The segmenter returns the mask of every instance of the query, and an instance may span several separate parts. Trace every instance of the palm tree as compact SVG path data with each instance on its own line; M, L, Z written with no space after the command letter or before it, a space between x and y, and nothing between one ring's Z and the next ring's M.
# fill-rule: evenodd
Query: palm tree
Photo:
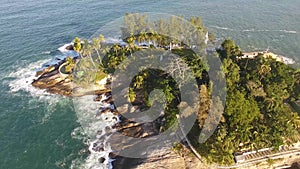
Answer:
M81 42L81 41L78 37L74 37L76 38L73 40L74 45L73 46L74 50L79 53L80 52L82 47Z
M139 43L144 42L145 44L145 42L148 38L147 32L143 31L139 33L138 36L138 41Z
M84 41L83 39L83 44L81 52L82 57L87 57L88 55L88 47L89 43L87 39L85 39Z
M263 64L262 66L261 64L261 66L258 73L261 75L270 73L271 69L270 65Z
M130 48L133 48L134 44L135 44L136 38L132 33L126 40Z
M96 51L99 61L100 66L104 67L103 66L102 59L99 51L101 50L101 42L105 41L104 40L104 37L100 35L99 38L93 38L92 41L92 46L95 51Z
M98 38L99 44L100 46L99 50L100 49L102 48L101 43L105 42L105 38L101 33ZM103 65L102 60L101 56L100 58L99 56L99 60L102 65ZM107 53L106 51L105 53ZM102 51L103 53L103 50Z
M158 39L158 33L155 31L151 31L151 35L150 38L152 41L154 46L156 47L156 43Z
M128 48L131 56L132 58L132 51L134 48L135 43L136 39L136 38L132 33L131 36L127 38L127 42L129 46Z
M88 44L87 47L87 53L89 58L92 58L93 50L93 46L90 44Z
M96 66L93 60L92 55L94 48L88 41L86 38L83 42L83 47L81 53L82 57L88 57L91 61L95 67L96 67Z
M98 58L100 58L100 56L99 51L101 47L99 39L95 38L92 38L92 46L95 51L96 51Z
M116 56L118 56L118 52L120 48L119 44L115 43L113 46L113 50L116 54Z
M101 33L98 38L99 42L101 43L105 42L105 38Z
M265 99L265 100L267 104L266 107L268 112L269 111L274 110L278 108L278 106L279 106L275 97L270 97L272 98L269 97Z
M157 41L161 47L162 44L163 38L163 36L161 34L157 34Z
M69 73L72 73L73 69L75 65L75 59L74 61L71 57L67 57L66 60L65 65L66 65L65 67L65 71Z
M88 44L87 49L88 56L92 63L94 67L97 67L92 56L94 48L92 44Z

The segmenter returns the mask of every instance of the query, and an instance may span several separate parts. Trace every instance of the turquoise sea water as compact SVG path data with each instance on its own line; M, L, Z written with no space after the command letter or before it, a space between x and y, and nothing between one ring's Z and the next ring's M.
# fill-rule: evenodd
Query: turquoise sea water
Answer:
M81 162L77 159L84 159L86 155L84 151L86 147L82 139L74 138L71 133L80 126L72 104L72 99L47 94L30 86L28 82L34 72L34 67L38 67L46 61L60 54L57 48L70 41L76 36L88 38L104 24L122 16L127 12L155 12L189 16L200 15L203 19L205 25L215 32L218 38L223 39L228 36L233 39L245 50L249 51L270 49L276 53L291 57L299 63L300 59L300 0L294 0L283 1L277 0L209 0L173 1L169 0L159 1L108 0L99 1L93 0L62 1L52 0L44 0L40 1L30 0L17 1L13 0L0 0L0 93L1 97L0 110L0 169L41 169L70 168L73 161Z

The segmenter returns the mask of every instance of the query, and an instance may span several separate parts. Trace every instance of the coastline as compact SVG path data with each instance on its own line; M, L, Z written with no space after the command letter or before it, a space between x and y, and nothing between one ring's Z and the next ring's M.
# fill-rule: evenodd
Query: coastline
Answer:
M147 135L149 136L154 135L159 133L153 130L153 134L145 133L143 129L143 125L137 124L133 124L132 121L122 120L122 115L117 112L112 103L111 95L108 81L103 85L101 89L97 90L93 90L81 92L74 92L76 89L69 80L60 76L58 69L65 61L65 59L59 62L54 62L53 61L54 65L50 65L42 70L38 71L36 76L39 77L34 81L33 81L32 85L38 88L46 90L50 93L57 94L69 97L80 97L90 95L94 96L94 101L102 105L106 104L106 106L100 108L100 115L107 114L111 114L113 119L117 122L100 130L102 132L96 132L100 135L97 135L97 140L92 141L89 145L89 149L91 153L90 158L99 160L95 160L106 165L110 168L121 168L125 166L131 167L142 168L151 168L158 165L165 160L168 162L174 160L174 162L168 164L171 168L173 167L186 168L186 165L178 166L178 163L182 164L182 161L184 164L188 163L184 160L190 161L192 165L202 166L206 164L200 162L193 154L192 157L184 158L180 155L175 153L171 149L165 150L165 154L161 155L154 156L153 158L141 159L124 158L113 154L113 148L109 144L105 150L103 146L98 146L103 144L100 142L107 142L102 140L104 136L112 136L114 132L120 132L126 135L139 136ZM184 156L188 156L192 151L187 147L184 148L186 153ZM101 151L106 153L105 157L100 157L96 155L101 154ZM218 166L218 168L231 168L238 165L236 165L226 167ZM244 168L248 168L248 165L244 165ZM267 164L261 163L262 167ZM260 52L250 52L259 54Z
M95 132L96 134L95 138L89 141L88 148L91 154L88 157L86 161L90 165L102 163L109 168L118 168L117 166L124 166L125 164L132 167L141 164L146 159L132 159L114 155L113 151L113 146L119 148L118 143L111 145L107 140L112 136L114 132L119 132L125 135L132 136L144 137L158 134L156 130L148 125L150 124L139 124L123 118L116 110L112 102L109 79L106 80L106 83L100 86L95 90L94 88L90 90L78 90L78 87L73 85L69 79L60 75L59 67L66 62L66 57L55 62L51 61L46 67L44 63L44 66L36 72L36 79L33 80L32 85L34 87L52 94L56 94L68 97L74 97L76 105L80 105L84 104L88 100L84 100L85 97L90 98L93 100L91 104L96 104L101 106L98 109L94 111L95 118L108 124L97 130L99 131L91 131L87 128L84 128L89 132ZM68 49L61 51L68 52ZM98 125L92 123L91 126ZM68 44L63 46L68 47ZM80 101L84 101L81 104ZM77 118L83 118L82 116Z
M99 109L100 111L95 110L96 118L105 121L110 121L110 125L107 125L97 131L96 138L89 141L88 148L91 153L86 161L88 163L102 163L109 168L121 168L125 166L132 168L151 168L155 166L163 164L172 168L177 167L184 169L186 157L189 162L195 162L196 158L194 156L190 156L191 151L185 146L185 158L184 159L182 154L175 153L171 148L165 147L163 152L159 154L152 154L150 158L142 158L140 159L123 157L114 154L114 147L119 150L118 140L114 143L109 143L107 138L112 137L114 132L119 132L124 135L136 137L148 137L159 134L160 132L150 126L155 124L141 124L125 119L116 110L112 102L110 87L109 80L108 78L106 82L99 90L94 90L79 92L76 86L74 86L70 80L60 75L59 67L66 62L66 57L61 57L56 61L51 61L36 72L36 79L32 82L32 86L53 94L56 94L68 97L72 97L80 101L82 97L92 96L94 103L100 105ZM69 43L59 48L60 52L67 53L73 52L72 48ZM177 166L179 161L183 166ZM191 165L195 165L199 162L195 164L188 164ZM134 146L133 144L128 146ZM202 164L198 166L204 165L198 160Z
M68 46L75 37L92 39L102 33L107 41L113 43L119 42L121 33L119 27L118 21L125 22L121 17L128 13L136 12L150 16L152 21L156 17L151 17L151 13L169 20L166 15L174 15L188 19L192 16L201 16L203 22L210 32L215 33L216 43L211 48L217 47L227 38L235 41L243 52L262 52L268 48L272 53L295 59L296 63L287 67L300 69L300 28L299 11L300 1L251 1L197 1L193 0L188 2L182 1L145 1L137 3L129 1L103 1L29 1L25 2L19 1L3 1L1 15L1 62L1 96L2 100L0 118L1 129L0 133L1 137L0 168L7 169L15 169L19 168L26 169L67 169L90 168L92 163L98 164L97 169L108 168L96 159L90 163L85 163L89 153L88 137L85 133L81 125L87 117L82 115L80 123L75 110L72 96L60 96L58 88L56 94L52 94L45 89L41 89L31 85L37 71L48 67L47 62L58 59L62 60L69 54L62 54L59 50L60 46L66 52L72 53L62 46ZM93 101L97 96L92 91L90 95L77 97L91 100L83 106L93 105ZM261 139L275 143L274 135L270 134L267 138L263 138L264 132L259 132ZM152 160L153 168L162 168L158 161L164 161L163 157ZM251 79L259 73L253 69L253 61L249 60L248 70L253 70L254 74L249 74ZM280 69L273 67L270 75L265 74L262 78L266 80ZM274 95L278 96L283 90L278 82L278 92L274 91ZM246 85L242 85L248 97L252 97ZM257 129L262 123L258 122L252 125ZM232 145L238 145L238 135ZM286 102L284 106L290 106L293 101ZM255 78L256 84L260 84L260 78ZM133 159L127 159L124 164L130 163ZM245 65L240 65L243 74ZM293 106L291 111L300 111ZM205 153L200 152L202 157L206 158ZM111 154L110 159L118 158ZM272 86L264 85L266 90ZM278 129L274 124L275 128L267 127L267 129ZM174 26L174 33L179 29ZM203 167L194 167L190 169L205 168ZM262 64L256 63L258 69ZM287 133L288 127L282 130ZM140 163L132 167L140 167ZM242 136L245 132L238 131ZM200 146L194 145L199 151ZM179 159L178 166L183 162ZM271 147L267 145L258 148ZM216 150L221 153L221 147ZM273 77L270 81L277 81ZM190 141L195 140L190 136ZM271 99L271 95L265 97ZM96 128L92 132L97 133ZM262 168L259 166L251 168ZM281 117L288 117L283 114ZM277 63L280 68L281 63Z

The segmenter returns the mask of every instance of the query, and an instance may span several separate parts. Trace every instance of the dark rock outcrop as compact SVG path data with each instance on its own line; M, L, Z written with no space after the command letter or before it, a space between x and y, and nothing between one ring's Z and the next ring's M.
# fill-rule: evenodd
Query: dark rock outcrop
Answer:
M65 48L67 50L74 50L73 45L70 45Z
M40 71L36 72L36 75L37 79L36 79L32 82L32 86L36 87L37 88L44 89L48 92L53 94L57 94L65 96L74 96L93 95L100 95L104 93L110 92L109 85L104 86L100 86L95 90L88 90L84 89L84 90L80 89L80 87L76 86L69 78L61 75L58 69L60 65L64 63L63 61L61 64L57 65L50 66Z

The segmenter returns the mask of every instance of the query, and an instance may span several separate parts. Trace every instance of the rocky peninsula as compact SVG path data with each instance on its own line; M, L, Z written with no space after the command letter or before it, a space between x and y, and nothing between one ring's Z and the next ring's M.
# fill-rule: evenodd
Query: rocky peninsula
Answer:
M75 38L70 46L66 46L61 50L66 51L71 50L78 53L77 57L68 57L55 62L56 64L47 66L42 70L37 72L37 79L33 81L32 85L52 93L72 97L93 95L93 102L99 104L99 108L93 117L97 119L112 120L111 125L97 131L96 141L90 143L89 150L99 163L108 163L109 159L115 159L112 163L115 168L258 168L283 167L290 166L299 158L300 150L298 144L300 123L299 108L295 102L300 99L300 70L287 65L295 62L284 57L268 52L258 52L244 53L232 40L227 39L218 47L208 50L208 42L212 40L200 17L191 17L188 24L182 24L183 20L171 18L172 22L164 20L159 20L151 24L155 28L150 30L156 30L169 33L172 37L162 35L154 31L147 33L143 26L146 17L128 13L125 17L126 24L122 30L123 43L106 44L103 36L95 37L91 41ZM182 129L181 123L177 124L178 119L182 120L194 113L180 114L179 110L183 105L179 87L184 78L179 81L174 81L173 74L182 74L185 64L190 68L196 81L194 86L197 91L185 90L193 98L200 98L195 104L200 106L188 112L195 111L196 119L188 133L170 133L183 141L176 142L171 146L163 146L171 139L155 140L161 142L160 147L153 148L147 141L163 133L175 124L175 129ZM180 58L167 68L172 73L168 73L155 69L144 69L130 77L130 73L121 78L113 74L120 66L126 70L137 63L135 54L145 49L162 51L176 55ZM149 110L155 101L166 101L163 111L157 112L158 118L151 122L139 123L137 117L126 118L122 111L132 113L136 110ZM126 78L131 80L129 86L122 87L117 97L127 100L132 104L122 103L116 106L112 96L111 85L112 78L125 82ZM122 157L113 151L123 153L132 148L140 147L159 151L146 152L144 157L140 159ZM198 141L202 131L206 127L212 132L204 143ZM178 27L184 31L184 35L189 36L185 42L181 41L182 32L173 30ZM160 63L164 58L171 59L162 54L149 58L161 59L155 61ZM184 25L188 25L199 28L190 34ZM109 156L103 157L98 157L96 152L109 151ZM131 138L138 138L136 142L129 141L119 135ZM154 89L160 89L164 92L152 95ZM105 147L104 142L109 142L110 148ZM218 86L219 81L227 86ZM221 98L226 92L226 99ZM210 65L217 69L212 71ZM138 155L145 152L136 152ZM179 60L185 61L183 65ZM217 92L212 88L217 87ZM202 52L194 52L195 49ZM213 124L218 128L212 128Z
M113 105L113 100L111 96L110 82L111 78L105 78L105 83L103 83L92 90L86 90L82 89L74 83L72 81L69 77L61 73L60 68L62 65L66 63L66 58L44 68L41 70L36 72L36 79L32 82L32 86L53 94L56 94L68 97L79 97L89 95L95 96L94 101ZM110 158L114 159L113 164L114 168L150 168L161 166L165 168L176 168L180 169L189 168L194 168L195 164L200 167L202 163L193 156L188 148L188 144L180 144L184 150L179 152L174 151L169 147L165 147L163 152L156 154L151 154L151 158L143 159L138 159L126 158L110 153ZM157 129L158 121L141 124L125 118L115 109L112 110L111 107L106 107L99 110L99 114L104 114L111 111L120 119L112 128L112 130L107 130L105 135L100 134L102 138L109 135L113 135L113 130L126 136L137 138L151 137L160 133ZM115 143L110 143L112 147L120 147L118 138L115 138ZM99 151L104 151L104 149L100 146L95 145L94 150ZM72 50L73 46L67 46L64 50ZM128 109L130 105L123 105L121 109ZM99 158L99 162L101 163L109 159ZM130 147L135 145L126 145Z
M70 97L79 97L89 95L94 95L95 97L94 101L110 104L113 107L105 107L99 110L99 114L104 114L112 111L114 115L118 117L118 122L112 127L112 131L108 129L104 135L99 132L100 139L106 136L114 137L114 132L120 133L123 135L136 138L142 138L154 136L160 134L160 132L156 126L162 121L156 121L142 124L134 122L134 119L129 120L122 116L113 106L113 100L111 96L111 91L110 87L111 77L107 77L92 90L83 90L81 87L74 84L70 78L61 72L60 68L67 62L66 58L55 64L44 68L43 70L36 72L36 78L32 83L33 86L42 90L45 90L50 93ZM202 160L206 159L199 159L186 141L188 140L183 140L180 144L178 142L179 148L164 147L158 154L151 154L149 158L138 159L121 157L111 152L109 156L114 160L112 163L115 168L128 168L147 169L160 167L163 168L176 168L180 169L191 168L211 168ZM238 164L227 168L237 167L250 168L263 167L267 168L271 165L267 162L259 162L261 163ZM283 166L288 163L291 164L297 162L297 158L291 158L293 159L276 161L272 166ZM111 142L111 148L121 149L119 143L123 141L114 138L116 142ZM95 145L92 150L99 151L104 151L103 147ZM128 105L122 105L122 109L136 109L139 107L131 107ZM101 164L107 159L102 157L98 159ZM66 50L74 49L72 47L67 47ZM136 145L126 145L128 148ZM212 166L222 168L221 166L214 165ZM78 57L73 59L78 60Z

